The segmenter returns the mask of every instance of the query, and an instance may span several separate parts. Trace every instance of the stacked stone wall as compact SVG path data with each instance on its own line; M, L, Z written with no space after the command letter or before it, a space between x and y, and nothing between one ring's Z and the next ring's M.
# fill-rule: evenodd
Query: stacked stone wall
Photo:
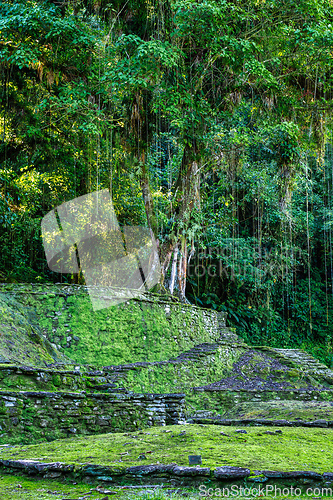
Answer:
M49 440L83 434L96 434L137 429L141 427L155 425L172 425L183 421L184 417L185 401L183 394L138 394L130 393L109 395L105 394L95 394L56 392L0 391L0 443L12 442L27 443L45 440Z

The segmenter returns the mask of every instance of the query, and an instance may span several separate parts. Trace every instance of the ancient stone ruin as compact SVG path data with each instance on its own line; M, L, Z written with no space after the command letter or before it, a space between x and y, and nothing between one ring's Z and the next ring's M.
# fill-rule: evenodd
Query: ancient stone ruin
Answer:
M257 424L271 422L281 425L333 426L333 416L328 418L333 398L333 372L306 353L300 350L247 345L225 323L225 314L180 303L167 296L146 293L134 300L96 312L92 310L85 287L64 285L25 285L7 284L0 287L0 298L2 338L0 353L0 442L35 442L77 435L132 430L146 426L196 422Z

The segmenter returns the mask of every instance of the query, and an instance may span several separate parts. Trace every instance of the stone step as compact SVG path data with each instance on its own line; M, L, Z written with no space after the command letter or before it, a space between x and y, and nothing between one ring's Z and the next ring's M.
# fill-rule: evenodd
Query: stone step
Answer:
M214 343L210 344L206 343L204 343L194 347L188 351L181 354L175 358L174 359L175 361L179 361L193 359L199 359L208 355L215 354L218 349L219 345L218 343Z
M106 383L104 384L100 384L93 386L94 389L100 391L111 389L118 388L116 384L112 383Z
M331 371L328 367L321 363L309 354L299 349L282 349L263 346L255 346L252 348L262 351L267 352L271 355L287 364L287 365L297 367L302 369L307 368L323 370L331 372Z
M108 388L107 391L103 390L97 391L100 392L106 392L111 394L114 393L121 393L128 392L128 390L126 388L122 387L119 387L115 388Z
M219 328L220 338L219 336L219 341L226 341L231 342L229 341L243 343L243 339L242 339L228 327L224 326L223 326Z
M299 349L282 349L274 348L273 351L274 351L284 358L289 360L295 364L299 368L304 372L311 374L321 374L333 379L333 371L331 370L325 365L316 359L308 353Z

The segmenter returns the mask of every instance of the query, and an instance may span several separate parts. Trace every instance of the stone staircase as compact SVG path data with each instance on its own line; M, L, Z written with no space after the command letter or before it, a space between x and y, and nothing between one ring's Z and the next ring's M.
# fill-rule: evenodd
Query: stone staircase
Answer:
M276 353L276 357L278 358L286 364L287 364L301 370L305 374L309 375L313 375L327 381L328 383L333 384L333 370L330 369L325 365L321 363L307 352L299 349L286 349L270 348L266 348L266 350L272 353ZM259 348L263 351L264 351L264 348Z
M234 333L233 330L225 325L225 315L220 317L219 328L219 339L215 342L211 343L205 342L197 345L175 357L173 357L165 361L145 362L140 362L118 365L106 366L99 370L86 372L87 383L90 390L113 393L120 392L126 392L125 388L121 386L121 381L125 379L127 375L130 371L136 371L147 368L152 367L164 366L168 364L172 364L183 363L191 361L199 361L204 359L208 356L216 354L220 346L224 345L240 347L248 347L239 336Z
M181 354L175 358L170 359L169 362L182 362L190 360L199 360L211 354L215 354L219 346L219 343L202 343L185 352Z
M219 343L202 343L183 353L178 356L165 361L149 362L142 362L120 365L108 366L104 367L100 370L85 373L87 388L93 391L113 393L122 392L126 392L127 389L121 385L121 382L125 380L129 372L137 372L143 369L147 369L150 367L161 367L170 364L179 364L191 361L198 361L203 359L210 355L215 354L219 347Z
M324 392L333 390L333 371L304 351L297 349L280 349L262 346L252 348L248 346L230 329L223 324L220 328L221 335L218 341L210 343L206 342L197 345L175 357L165 361L147 362L140 362L121 365L108 366L96 371L88 371L85 375L87 390L94 392L119 393L128 391L128 386L125 382L129 373L138 373L142 370L158 370L168 365L187 365L191 362L201 366L210 358L214 360L214 356L219 354L221 347L234 348L244 353L254 349L268 358L272 361L276 360L281 364L277 368L278 377L282 369L284 382L287 375L291 375L287 384L283 384L279 388L279 378L269 390L265 385L264 381L254 388L247 389L239 383L239 388L232 387L237 392L235 403L239 402L239 395L242 395L242 400L246 399L246 392L249 391L249 398L253 400L253 391L262 392L263 400L268 401L270 393L272 400L276 398L276 390L281 392L285 397L297 400L303 399L308 400L310 392ZM212 383L210 387L198 387L194 384L191 390L195 392L208 392L212 393L216 391L228 394L231 388L224 385L219 386ZM260 394L256 394L254 400L262 401ZM301 383L297 383L297 379L301 379ZM259 365L263 360L258 360Z
M232 329L224 325L220 325L219 328L220 333L220 337L217 342L224 343L239 343L244 344L244 343L243 339L236 334Z

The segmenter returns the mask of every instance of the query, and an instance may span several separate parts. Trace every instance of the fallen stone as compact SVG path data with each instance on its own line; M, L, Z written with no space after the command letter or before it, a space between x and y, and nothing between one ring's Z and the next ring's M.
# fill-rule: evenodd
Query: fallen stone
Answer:
M110 474L114 472L114 468L105 466L90 464L88 465L84 465L81 469L81 471L85 474L83 475L101 476L105 476L109 477ZM117 472L119 473L125 472L125 469L121 470Z
M229 479L227 478L241 479L250 476L250 470L246 468L227 466L222 466L224 467L219 467L214 470L214 477L218 479Z
M155 473L169 472L173 472L174 467L175 468L176 464L153 464L151 465L133 466L126 469L126 473L134 475L147 475Z
M306 421L304 425L306 425L308 427L316 427L327 428L328 426L328 421L320 419L318 420L307 422Z
M302 427L306 426L306 422L302 420L298 419L296 420L295 420L292 422L294 426L298 427Z
M3 466L21 469L26 469L27 471L38 472L46 472L50 471L61 472L70 472L74 470L74 465L70 465L63 463L58 462L52 463L42 463L32 460L0 460L0 464L5 465Z
M204 467L195 467L179 466L175 466L172 471L173 474L179 476L210 476L210 468Z
M282 419L284 420L267 421L267 425L284 426L293 426L294 424L295 423Z
M57 478L62 476L61 472L48 472L42 476L44 477L42 478L48 479L52 479Z
M98 487L95 488L89 491L95 491L102 494L112 494L116 493L111 490L106 489Z
M293 479L300 478L308 478L322 480L323 478L324 477L320 474L312 471L267 471L265 470L261 472L268 478L289 478Z

